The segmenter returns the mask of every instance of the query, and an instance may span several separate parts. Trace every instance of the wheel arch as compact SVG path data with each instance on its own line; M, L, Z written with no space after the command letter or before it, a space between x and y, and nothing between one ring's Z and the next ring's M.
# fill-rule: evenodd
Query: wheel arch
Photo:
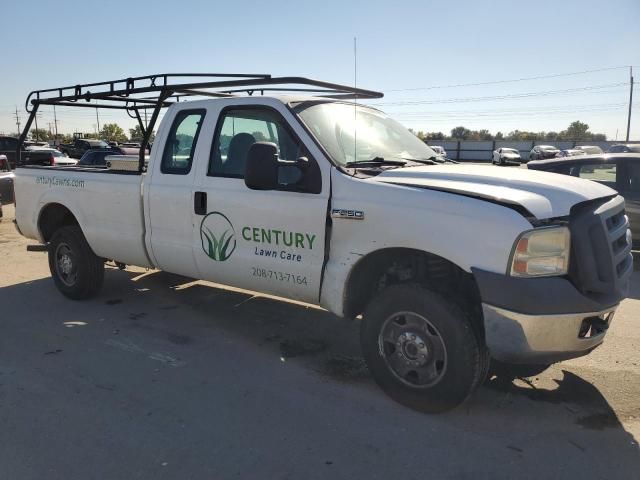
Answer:
M45 205L40 211L37 224L38 230L43 242L49 242L56 230L63 226L74 225L81 226L75 214L66 206L56 202L52 202Z
M404 283L418 283L458 303L466 312L480 335L484 339L484 330L479 289L472 273L466 271L454 263L438 255L419 249L390 247L370 252L353 265L347 277L343 301L343 312L345 317L354 318L362 313L373 296L387 286Z

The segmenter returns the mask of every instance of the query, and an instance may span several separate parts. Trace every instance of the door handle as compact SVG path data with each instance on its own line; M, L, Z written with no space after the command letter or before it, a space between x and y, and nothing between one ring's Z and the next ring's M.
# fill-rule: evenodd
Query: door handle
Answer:
M206 215L207 211L207 192L195 192L194 199L194 210L195 214L200 215Z

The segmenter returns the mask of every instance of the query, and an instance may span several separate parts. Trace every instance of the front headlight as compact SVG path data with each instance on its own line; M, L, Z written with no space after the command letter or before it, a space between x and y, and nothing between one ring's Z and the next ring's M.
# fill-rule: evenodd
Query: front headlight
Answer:
M519 277L559 276L567 273L569 264L570 234L568 227L545 227L526 232L520 236L513 248L510 272L512 276Z

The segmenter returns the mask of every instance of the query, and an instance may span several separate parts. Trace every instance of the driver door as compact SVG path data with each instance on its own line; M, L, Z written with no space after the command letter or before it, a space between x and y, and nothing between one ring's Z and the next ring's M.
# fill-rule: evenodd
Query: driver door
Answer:
M312 193L295 187L303 174L295 167L280 168L279 188L267 191L249 189L243 181L248 150L255 141L273 142L278 146L280 159L293 160L302 157L313 158L301 139L307 136L289 110L262 105L248 105L244 103L225 107L219 114L212 141L208 165L199 172L194 193L194 209L197 216L193 238L193 254L202 279L314 303L318 302L325 251L325 234L329 193L329 168L325 161L317 174L322 176L322 187L320 193Z

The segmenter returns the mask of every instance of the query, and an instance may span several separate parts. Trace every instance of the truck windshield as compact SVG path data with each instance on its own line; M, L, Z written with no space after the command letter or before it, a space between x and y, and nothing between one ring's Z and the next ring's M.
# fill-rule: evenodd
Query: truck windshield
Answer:
M307 101L294 105L294 110L336 163L343 165L354 162L365 162L375 158L390 160L396 159L417 160L426 160L436 158L437 154L427 145L407 129L378 110L363 106L345 103L320 101Z

